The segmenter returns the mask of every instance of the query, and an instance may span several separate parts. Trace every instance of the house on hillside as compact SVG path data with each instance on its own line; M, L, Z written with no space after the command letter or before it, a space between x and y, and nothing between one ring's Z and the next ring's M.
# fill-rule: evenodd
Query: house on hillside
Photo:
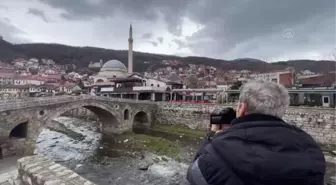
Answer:
M76 93L81 91L81 89L77 84L71 83L65 83L67 84L60 85L57 89L56 91L59 92L63 92L67 94L69 94Z

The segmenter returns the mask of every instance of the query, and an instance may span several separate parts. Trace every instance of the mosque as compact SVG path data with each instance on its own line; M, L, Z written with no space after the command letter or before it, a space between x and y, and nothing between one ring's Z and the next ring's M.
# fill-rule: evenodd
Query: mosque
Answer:
M133 72L133 43L132 26L131 24L129 30L128 49L128 66L126 67L123 63L119 61L114 59L110 60L105 63L102 61L95 63L90 63L89 67L94 69L100 68L99 73L93 77L94 83L91 93L93 95L109 97L116 98L131 99L142 100L159 101L180 100L185 100L187 96L196 99L196 95L187 94L179 91L183 90L185 88L182 80L176 73L172 73L166 77L162 78L158 76L153 78L147 77ZM202 92L201 99L204 99Z
M128 50L128 66L126 67L123 63L119 61L114 59L110 60L105 63L102 61L95 63L90 62L89 68L100 68L100 69L97 75L93 77L94 83L91 90L92 95L102 96L118 98L133 99L144 100L159 101L163 101L171 99L173 95L171 90L177 88L183 88L183 84L181 82L179 77L175 74L170 75L169 79L164 79L159 77L153 78L146 77L139 74L133 72L133 43L132 26L131 24L129 29Z
M110 82L116 79L126 78L133 74L131 74L123 63L117 60L110 60L103 64L99 72L95 77L94 75L94 81L95 83Z
M100 83L104 82L106 83L111 82L117 79L122 79L127 78L133 74L133 40L132 29L132 25L130 25L129 32L129 37L128 41L129 45L128 54L128 68L121 62L117 60L111 60L107 61L104 65L101 60L99 63L91 64L88 66L97 66L101 67L100 71L98 75L94 76L94 83Z

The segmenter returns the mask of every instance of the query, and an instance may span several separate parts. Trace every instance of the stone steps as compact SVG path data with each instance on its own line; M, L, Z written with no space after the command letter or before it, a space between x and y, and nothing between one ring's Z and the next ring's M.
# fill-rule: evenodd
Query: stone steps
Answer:
M21 185L21 184L17 177L18 177L18 170L14 170L9 172L8 172L0 175L0 185Z

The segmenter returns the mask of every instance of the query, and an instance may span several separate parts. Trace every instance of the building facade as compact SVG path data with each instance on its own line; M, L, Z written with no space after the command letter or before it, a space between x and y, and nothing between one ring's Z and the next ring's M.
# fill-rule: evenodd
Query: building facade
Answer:
M265 80L270 81L284 85L286 87L291 87L294 83L294 76L292 71L276 71L278 72L264 73L258 74L254 74L250 75L251 78L257 80Z

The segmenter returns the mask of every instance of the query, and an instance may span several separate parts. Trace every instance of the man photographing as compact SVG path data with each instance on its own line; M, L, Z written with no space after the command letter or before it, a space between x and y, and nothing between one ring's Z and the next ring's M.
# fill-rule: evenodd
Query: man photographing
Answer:
M234 109L230 108L227 108L223 109L215 109L210 115L210 120L209 129L206 136L197 152L196 153L194 160L194 161L203 153L204 149L204 148L207 144L211 143L212 139L215 135L217 133L225 129L230 127L231 123L232 120L236 118L236 113Z
M289 96L288 92L282 85L271 82L263 81L250 81L243 86L240 93L238 104L236 110L236 118L231 122L230 127L223 128L217 124L211 124L211 131L209 132L204 144L200 149L197 154L187 173L187 178L191 185L309 185L323 185L326 165L322 151L312 137L300 129L289 124L282 120L282 118L289 104Z

